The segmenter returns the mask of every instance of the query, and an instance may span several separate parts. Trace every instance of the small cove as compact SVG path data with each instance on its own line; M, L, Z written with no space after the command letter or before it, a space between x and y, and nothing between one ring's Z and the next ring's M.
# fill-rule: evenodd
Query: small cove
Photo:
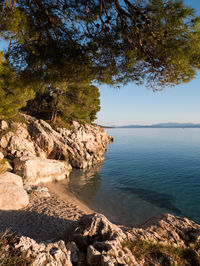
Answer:
M108 129L107 133L114 137L114 142L109 145L105 157L105 162L92 168L84 170L75 169L71 172L69 181L65 180L60 183L70 189L76 196L79 199L92 209L98 212L104 213L111 221L122 224L133 225L139 224L153 216L163 213L171 213L180 216L186 217L200 224L200 129L180 129L182 128L158 129Z

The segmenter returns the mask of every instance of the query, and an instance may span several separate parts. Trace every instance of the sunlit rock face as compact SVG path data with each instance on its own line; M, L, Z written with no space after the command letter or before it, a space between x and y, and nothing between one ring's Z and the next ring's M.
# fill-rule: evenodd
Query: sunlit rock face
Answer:
M155 265L159 266L166 265L199 265L200 239L200 226L189 220L168 214L156 217L146 222L139 228L129 228L112 224L104 215L97 213L89 215L83 215L80 219L70 223L66 222L69 226L63 226L62 235L59 231L57 237L48 241L42 242L38 242L32 238L19 235L14 242L10 244L16 249L15 254L18 249L24 254L24 258L32 265L70 265L68 266L76 265L107 266L131 265L138 266ZM146 243L145 247L139 246L139 253L135 245L133 244L145 238ZM3 247L7 253L11 250L9 243ZM178 248L180 253L174 253L174 248ZM160 250L153 248L154 243ZM183 254L183 260L179 260ZM180 252L181 248L184 252ZM141 256L138 256L140 252ZM191 264L191 258L193 263Z
M38 184L42 182L43 183L62 180L69 176L69 174L72 168L70 164L68 162L55 160L46 159L42 159L37 157L20 157L22 158L17 158L13 160L14 165L14 169L15 173L21 176L22 176L24 184L28 183L29 184L34 185Z
M36 119L27 115L23 115L27 123L13 123L15 130L9 132L2 137L0 141L0 147L6 150L16 157L27 156L60 160L68 161L73 166L71 167L83 168L97 164L99 162L103 161L107 146L112 139L102 127L86 124L82 125L77 122L73 122L73 130L69 130L64 128L59 128L55 130L45 121Z
M175 246L186 247L190 245L191 243L196 241L200 242L200 226L194 222L186 218L183 218L169 214L162 214L164 215L157 216L150 219L142 224L141 228L133 228L130 232L133 238L137 237L139 235L141 239L154 243L158 242L161 244L167 245L172 243Z
M29 201L29 199L26 191L24 190L23 185L22 179L20 176L7 172L5 173L0 175L0 210L6 210L4 211L14 210L18 210L28 205Z
M95 213L93 214L84 216L79 220L71 225L68 229L65 236L65 240L70 241L74 241L81 251L84 251L86 261L88 265L159 265L168 265L163 262L173 262L176 266L179 258L175 257L166 250L162 249L158 252L158 256L154 256L152 248L152 257L147 254L139 258L134 252L134 248L130 248L130 244L126 243L134 243L138 241L147 241L144 243L148 243L151 249L153 244L186 249L196 246L193 251L199 257L200 247L199 249L200 241L200 225L199 225L188 219L167 214L152 218L146 222L139 228L129 228L121 226L118 226L112 223L102 214ZM148 264L150 258L152 264Z
M66 249L65 243L61 240L57 242L53 243L38 243L34 240L28 237L26 237L22 236L15 245L15 248L26 254L26 259L32 263L29 264L34 266L53 265L62 265L71 266L73 265L71 259L71 251Z
M55 130L46 122L42 120L38 120L30 116L22 114L23 118L25 119L25 123L13 123L11 127L13 128L8 132L3 129L0 130L3 134L0 140L0 147L8 153L12 157L14 165L14 172L22 176L26 183L37 184L40 182L47 182L55 180L60 180L68 176L71 169L71 167L80 168L86 168L94 165L104 160L104 154L107 148L107 146L112 139L103 128L87 124L82 125L77 122L73 122L73 130L69 130L64 128L59 128Z

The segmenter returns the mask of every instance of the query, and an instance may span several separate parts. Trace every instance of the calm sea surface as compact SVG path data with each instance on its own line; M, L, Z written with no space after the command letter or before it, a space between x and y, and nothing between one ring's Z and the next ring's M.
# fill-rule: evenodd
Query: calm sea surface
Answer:
M200 223L200 129L110 129L106 131L114 138L114 142L110 144L106 153L104 163L95 167L85 171L79 170L73 170L70 176L70 181L68 185L78 198L96 211L103 213L114 222L130 225L138 224L155 215L166 212L181 216L187 217L199 223Z

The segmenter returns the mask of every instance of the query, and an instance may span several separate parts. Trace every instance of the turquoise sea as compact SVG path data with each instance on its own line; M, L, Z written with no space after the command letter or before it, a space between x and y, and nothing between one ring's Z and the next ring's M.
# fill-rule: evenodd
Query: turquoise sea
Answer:
M200 129L183 128L147 129L110 129L106 131L114 138L114 142L109 145L105 157L104 163L87 170L73 170L70 176L70 180L68 185L63 182L63 184L69 187L77 197L94 210L103 213L112 221L120 224L135 225L141 223L151 217L161 213L171 213L180 216L186 217L200 223Z

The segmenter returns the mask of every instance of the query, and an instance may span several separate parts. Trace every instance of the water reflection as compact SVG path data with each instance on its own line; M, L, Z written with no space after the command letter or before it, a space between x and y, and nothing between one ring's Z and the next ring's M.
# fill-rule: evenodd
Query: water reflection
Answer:
M75 193L77 197L84 201L85 203L89 204L93 201L99 190L101 185L101 180L99 172L102 168L102 164L99 164L95 166L90 168L84 169L74 169L70 174L69 181L68 185L70 190Z

